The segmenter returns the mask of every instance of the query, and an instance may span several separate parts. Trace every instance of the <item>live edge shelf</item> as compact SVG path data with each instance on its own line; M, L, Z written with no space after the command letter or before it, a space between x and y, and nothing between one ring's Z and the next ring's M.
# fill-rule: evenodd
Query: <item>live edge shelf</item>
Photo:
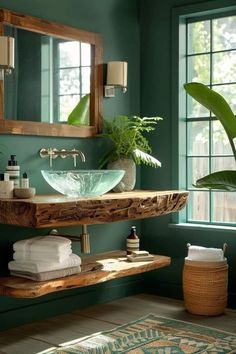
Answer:
M10 276L10 277L0 278L0 295L3 295L18 298L34 298L51 293L69 289L82 287L108 281L114 279L137 274L168 266L171 262L170 257L155 255L153 261L143 262L129 262L125 260L119 260L125 257L125 251L114 251L112 252L104 253L93 256L82 256L82 262L81 273L71 276L41 282L37 282L22 278ZM103 269L98 269L99 264Z
M60 195L38 195L31 199L0 199L0 223L5 224L36 228L70 226L74 225L110 223L110 222L141 219L163 215L181 210L186 205L188 197L188 192L171 190L169 191L157 191L142 190L119 193L109 193L99 197L88 199L82 199L70 198Z
M67 198L60 195L46 196L40 195L30 199L0 199L0 223L19 226L35 228L54 227L74 225L108 223L118 221L141 219L163 215L181 210L186 205L188 198L188 192L184 191L155 191L144 190L119 193L109 193L97 198L85 199ZM124 251L115 251L91 256L82 256L82 262L81 273L75 275L42 282L37 282L15 276L0 278L0 295L10 296L17 298L32 298L63 290L82 287L99 283L122 277L141 273L164 267L169 265L171 261L170 257L158 255L154 255L154 260L146 262L129 262L126 260L119 260L126 255Z

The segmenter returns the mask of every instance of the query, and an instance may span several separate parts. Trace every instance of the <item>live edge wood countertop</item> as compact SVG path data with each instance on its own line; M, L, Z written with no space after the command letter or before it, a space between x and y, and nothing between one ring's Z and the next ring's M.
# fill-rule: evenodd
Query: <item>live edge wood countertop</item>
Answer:
M141 219L163 215L181 210L186 205L188 198L188 192L175 190L164 191L146 190L134 190L136 191L117 193L108 193L102 196L87 199L71 198L61 195L38 195L31 199L0 199L0 223L19 226L40 228L47 227L55 227L86 224L98 224L129 220Z

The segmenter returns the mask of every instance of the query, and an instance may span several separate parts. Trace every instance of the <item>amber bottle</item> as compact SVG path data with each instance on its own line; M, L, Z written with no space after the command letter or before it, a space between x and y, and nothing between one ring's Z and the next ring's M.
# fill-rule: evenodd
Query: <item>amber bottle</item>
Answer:
M127 251L127 255L129 255L133 252L131 251L138 251L139 249L139 238L136 233L136 228L137 227L133 226L131 227L131 231L128 237L127 238L126 243Z

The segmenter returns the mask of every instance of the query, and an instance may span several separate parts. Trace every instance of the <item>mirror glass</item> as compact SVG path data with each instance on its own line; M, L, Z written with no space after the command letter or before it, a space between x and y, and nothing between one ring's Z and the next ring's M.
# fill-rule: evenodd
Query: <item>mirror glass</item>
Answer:
M38 122L57 123L66 123L68 116L83 96L90 93L91 61L91 44L73 40L66 40L21 29L4 26L5 35L10 36L15 38L15 67L11 74L5 76L4 87L4 119L12 119Z
M24 134L33 135L71 136L86 137L93 136L100 132L101 120L102 90L102 58L101 39L98 34L51 22L22 14L15 13L5 9L0 9L0 35L9 36L15 38L15 66L11 74L5 74L4 79L0 79L0 133ZM89 106L86 124L73 126L66 123L69 115L84 96L89 96Z

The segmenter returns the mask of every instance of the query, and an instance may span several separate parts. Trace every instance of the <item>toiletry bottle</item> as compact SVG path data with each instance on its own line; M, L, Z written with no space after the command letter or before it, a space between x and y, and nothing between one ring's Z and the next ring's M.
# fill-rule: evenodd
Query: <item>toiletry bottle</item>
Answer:
M4 178L7 178L6 173L0 173L0 198L13 198L13 193L14 185L13 181L8 181L10 180Z
M26 172L24 172L21 180L21 188L29 188L29 179Z
M136 228L137 227L133 226L131 227L131 231L128 237L127 238L126 242L127 250L127 255L129 255L133 252L131 251L138 251L139 249L139 238L136 233Z
M8 160L8 165L6 169L6 171L9 175L10 181L13 181L14 183L14 187L16 188L20 187L20 167L15 159L16 155L11 155L10 160Z

